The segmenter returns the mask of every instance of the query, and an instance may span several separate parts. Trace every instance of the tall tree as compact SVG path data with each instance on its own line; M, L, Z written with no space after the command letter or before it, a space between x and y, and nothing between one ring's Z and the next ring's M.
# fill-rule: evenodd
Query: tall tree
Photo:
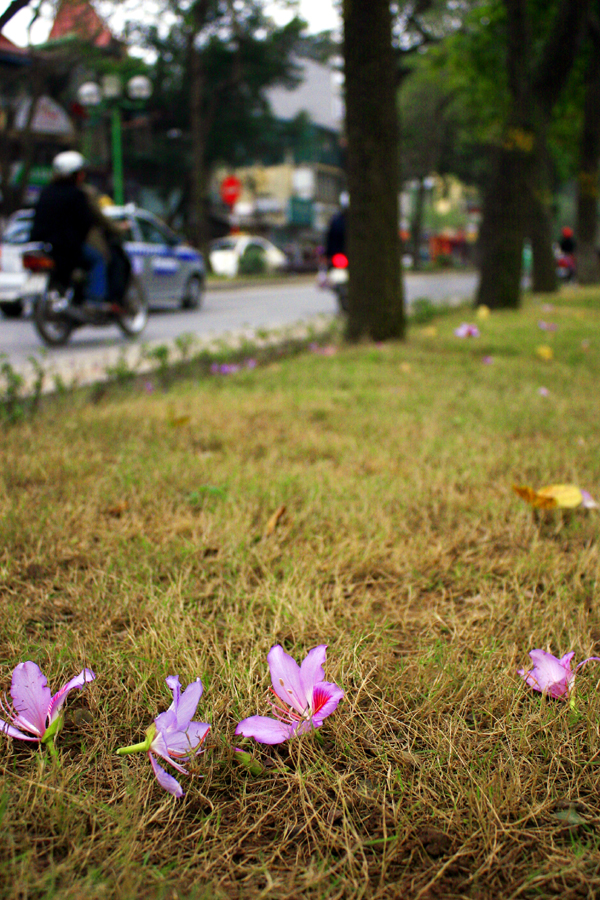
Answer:
M392 44L392 19L389 0L343 0L348 184L350 195L348 251L351 262L349 289L348 337L353 340L364 336L378 341L404 337L405 321L401 275L398 218L399 166L398 121L396 102L397 80L397 60Z
M577 233L577 278L580 284L600 284L600 262L596 245L598 230L598 216L600 145L600 1L596 1L590 13L588 58L585 73L585 92L583 110L583 121L580 148L578 178Z
M505 72L508 91L508 107L485 201L481 235L481 274L477 302L493 308L518 306L520 302L521 253L525 237L530 236L534 253L534 289L551 290L556 286L551 249L550 207L551 197L548 170L547 134L552 112L571 70L585 31L589 0L559 0L543 7L547 27L545 36L533 32L533 14L540 15L538 0L502 0L505 22Z
M208 242L209 179L212 161L218 158L226 162L233 162L236 148L256 133L256 123L265 112L264 88L275 83L294 84L296 70L292 55L299 45L303 22L296 17L284 27L277 27L265 10L266 0L193 0L184 10L178 0L167 0L167 5L174 18L174 23L167 35L163 37L157 28L145 30L146 42L160 54L156 66L157 93L155 103L161 103L165 123L190 135L190 162L188 183L191 200L190 231L198 247Z

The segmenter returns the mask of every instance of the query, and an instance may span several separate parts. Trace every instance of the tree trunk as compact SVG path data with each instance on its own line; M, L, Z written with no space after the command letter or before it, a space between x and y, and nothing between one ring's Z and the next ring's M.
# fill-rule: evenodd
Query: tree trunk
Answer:
M591 55L586 74L586 90L584 104L584 117L580 148L579 172L578 176L577 237L577 279L580 284L600 284L600 260L597 249L598 185L600 154L600 42L596 42Z
M502 308L516 308L520 305L521 293L520 289L523 245L527 229L528 207L528 195L527 188L530 163L527 152L505 143L497 152L490 183L485 199L480 236L480 248L481 258L480 279L476 303L493 309Z
M377 341L404 337L405 325L401 273L398 205L399 183L398 113L396 106L396 63L392 46L391 14L388 0L344 0L344 34L348 184L350 195L348 222L348 254L350 259L348 338L352 340L367 336Z
M190 117L192 144L191 201L191 219L193 239L196 246L205 252L209 241L208 226L208 199L207 195L208 181L205 158L206 152L206 131L203 113L203 107L205 80L200 53L194 46L192 38L190 42Z
M411 219L411 246L413 258L413 269L420 271L421 267L420 249L422 232L425 197L425 177L419 177L417 189Z
M552 246L552 194L550 186L550 164L546 138L546 128L538 127L535 139L530 197L530 210L528 234L531 243L533 258L532 289L536 292L553 292L557 290L556 266Z

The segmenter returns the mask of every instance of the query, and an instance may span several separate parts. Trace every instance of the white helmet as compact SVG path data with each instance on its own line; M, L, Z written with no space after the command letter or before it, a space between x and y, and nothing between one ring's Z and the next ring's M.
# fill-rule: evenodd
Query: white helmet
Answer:
M84 169L86 165L86 161L82 154L76 151L65 151L58 154L54 159L52 163L52 170L55 177L60 178L66 178Z

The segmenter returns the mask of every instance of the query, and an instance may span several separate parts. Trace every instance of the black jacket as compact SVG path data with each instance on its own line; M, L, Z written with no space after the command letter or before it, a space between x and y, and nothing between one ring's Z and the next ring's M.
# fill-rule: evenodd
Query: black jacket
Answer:
M327 234L325 254L329 261L335 255L339 253L346 254L346 215L344 209L332 217Z
M73 269L81 264L81 255L82 247L94 222L93 212L83 190L71 182L57 181L46 186L42 191L36 207L31 237L31 241L40 241L52 244L54 256L57 268L69 274Z

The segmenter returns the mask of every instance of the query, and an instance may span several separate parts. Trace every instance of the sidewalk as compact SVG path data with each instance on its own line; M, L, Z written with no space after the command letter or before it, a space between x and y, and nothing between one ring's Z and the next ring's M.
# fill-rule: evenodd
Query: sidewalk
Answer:
M183 362L203 352L216 355L225 351L235 351L249 345L257 349L275 347L288 341L305 341L318 338L328 332L335 320L335 316L319 315L285 327L267 330L263 328L253 329L248 328L235 330L218 337L210 336L203 337L188 333L173 339L147 342L141 341L89 350L76 359L71 355L47 357L37 361L44 371L43 393L52 393L63 388L74 388L110 380L122 373L145 374L160 368L166 358L168 366ZM38 366L29 362L11 367L23 380L23 392L28 393L33 391L39 376ZM160 358L153 354L160 348Z

